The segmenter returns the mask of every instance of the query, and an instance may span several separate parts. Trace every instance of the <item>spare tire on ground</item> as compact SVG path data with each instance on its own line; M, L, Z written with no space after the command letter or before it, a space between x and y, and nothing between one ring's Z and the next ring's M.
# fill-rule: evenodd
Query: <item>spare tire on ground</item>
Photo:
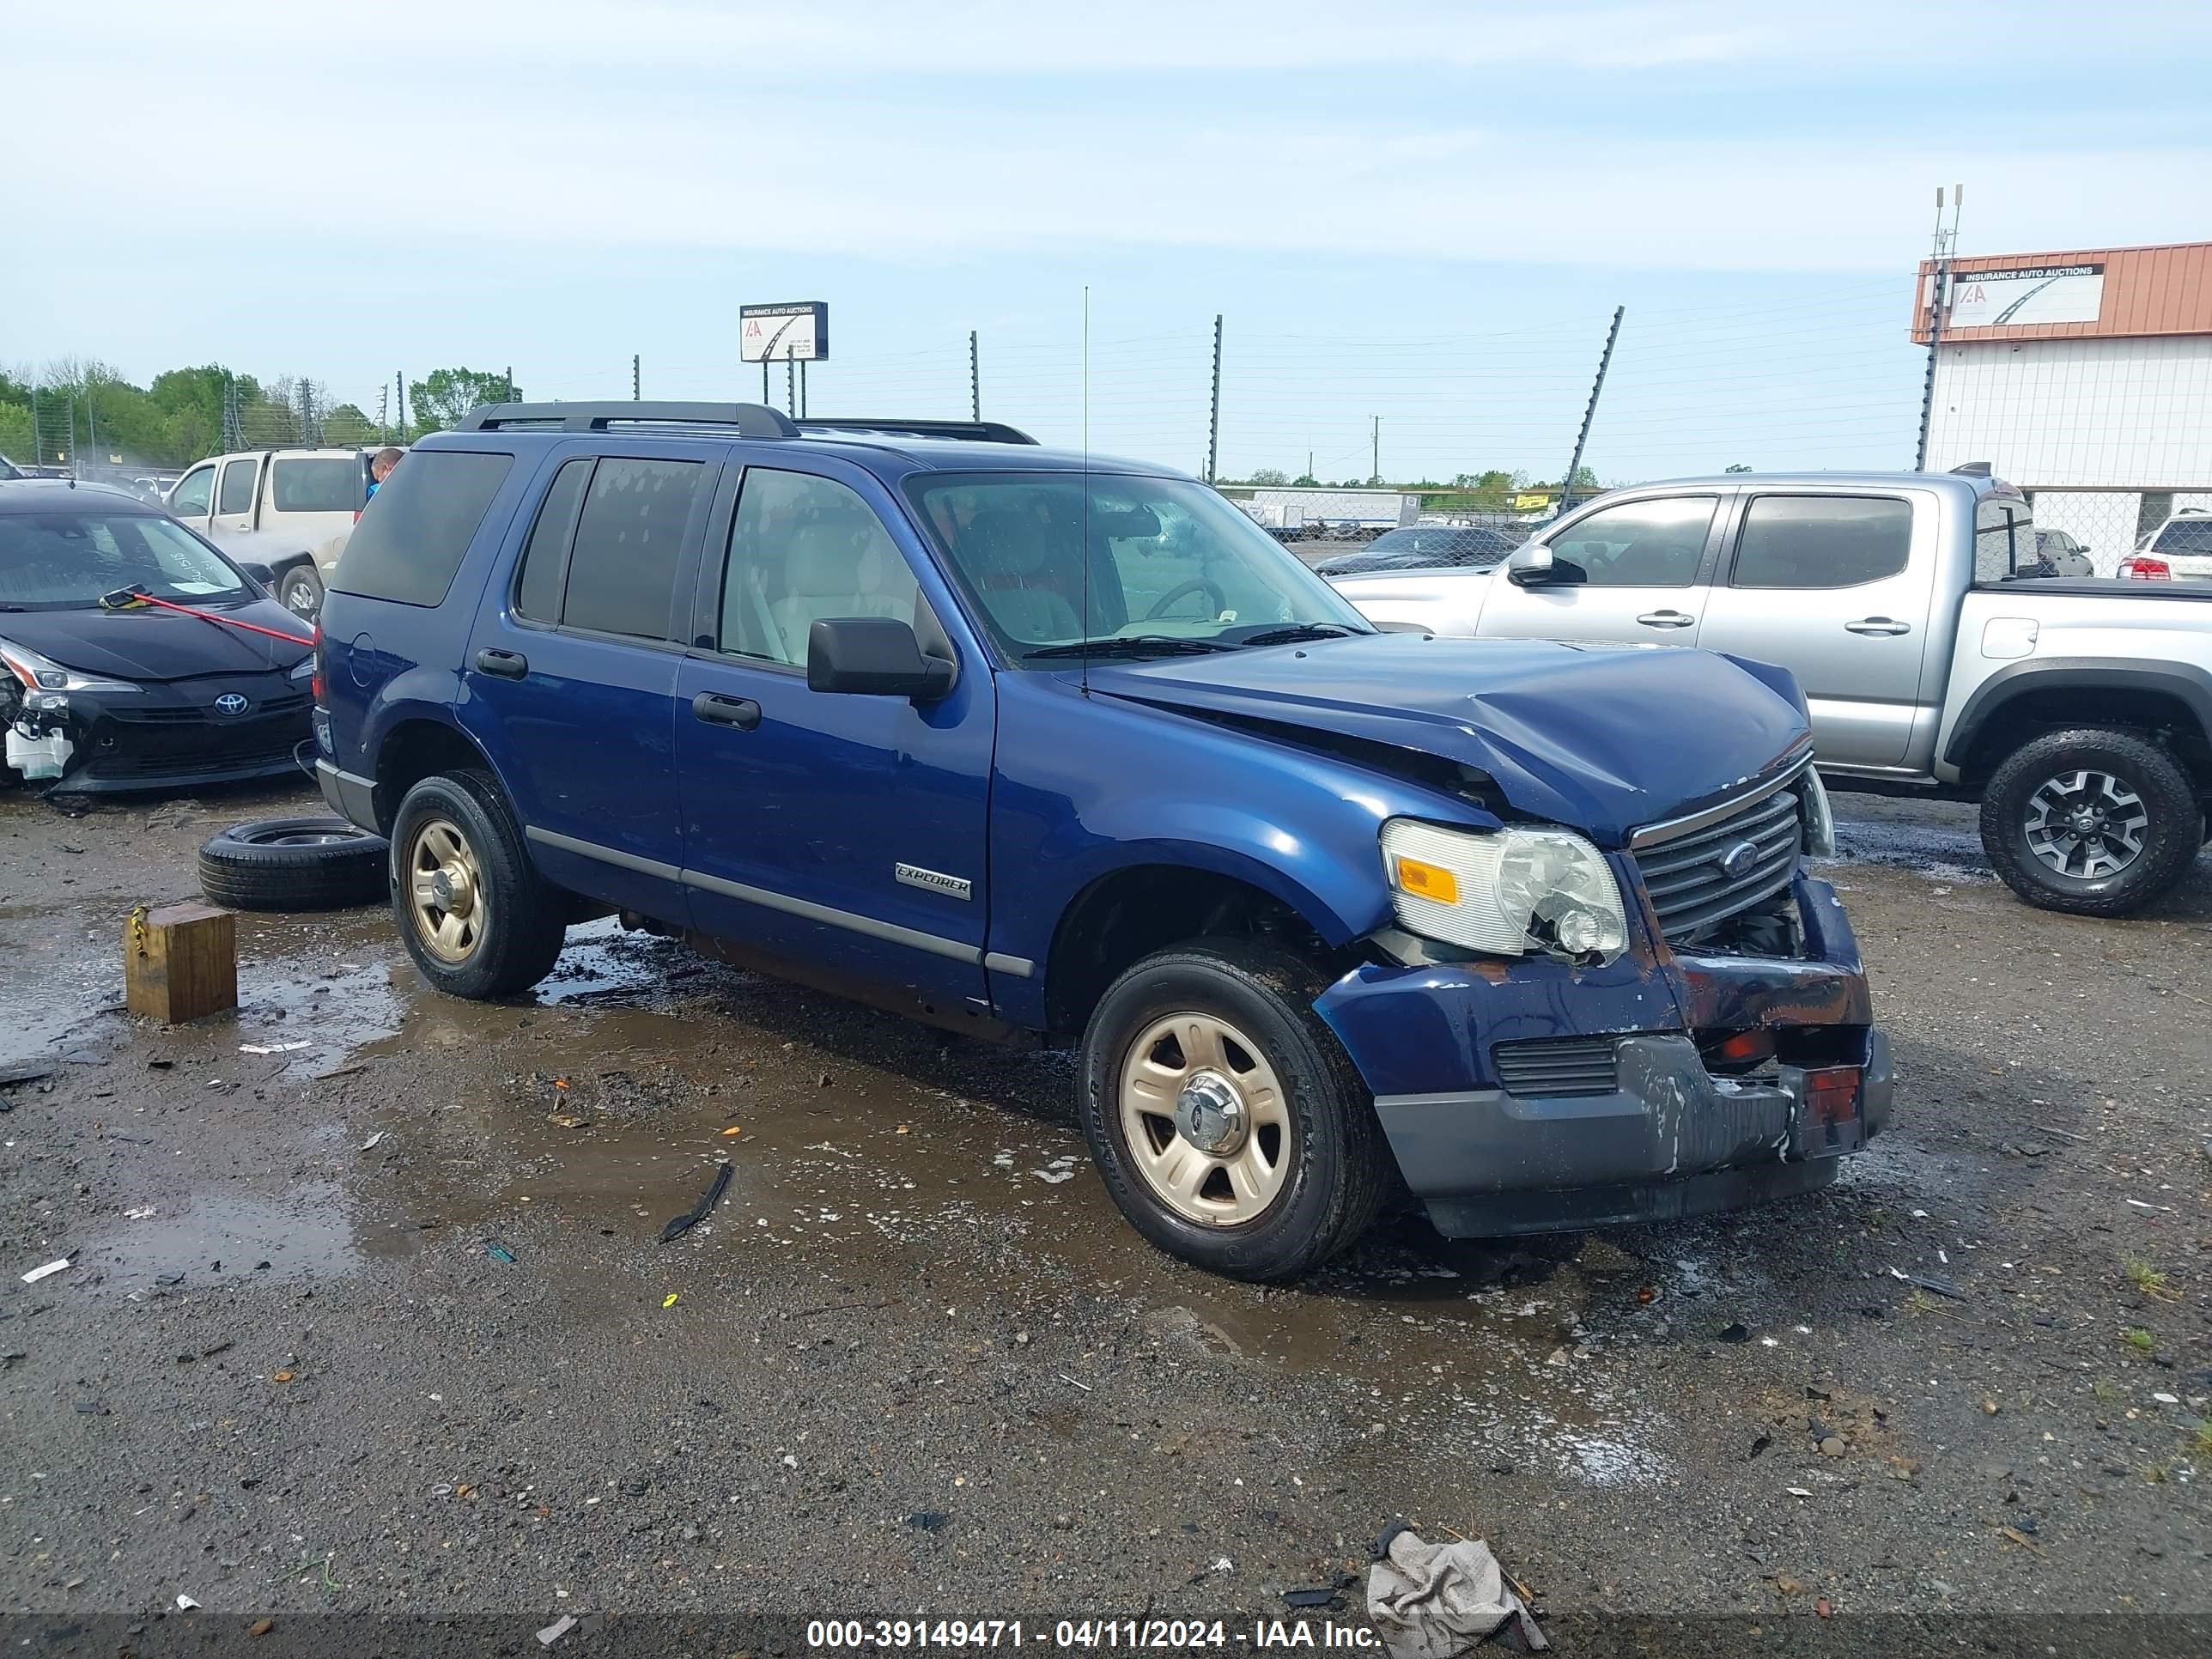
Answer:
M206 842L198 856L201 888L210 901L232 908L286 911L336 908L383 903L388 896L388 842L333 816L258 821L232 827Z

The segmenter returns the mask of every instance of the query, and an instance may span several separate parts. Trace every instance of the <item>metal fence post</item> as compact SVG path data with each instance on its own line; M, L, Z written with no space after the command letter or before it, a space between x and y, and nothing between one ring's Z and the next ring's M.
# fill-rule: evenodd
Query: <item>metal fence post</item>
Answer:
M976 331L971 330L969 337L969 355L971 405L971 419L980 422L980 367L978 335Z
M1559 505L1561 512L1570 506L1596 408L1625 313L1625 306L1617 306L1611 325L1567 472L1562 482Z
M1219 422L1223 343L1223 315L1217 313L1213 327L1211 399L1206 481L1212 485L1218 478L1218 445Z

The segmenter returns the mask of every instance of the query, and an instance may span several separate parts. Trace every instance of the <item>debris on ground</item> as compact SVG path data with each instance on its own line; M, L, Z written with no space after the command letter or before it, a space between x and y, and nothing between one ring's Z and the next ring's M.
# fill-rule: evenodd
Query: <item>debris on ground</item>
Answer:
M705 1219L719 1201L730 1182L732 1166L726 1161L718 1165L714 1176L706 1193L691 1211L673 1218L666 1224L659 1236L659 1243L666 1243L680 1237Z
M362 1145L360 1151L363 1152L373 1151L380 1142L384 1137L384 1131L380 1131L374 1133Z
M65 1270L70 1267L72 1259L64 1256L21 1274L21 1282L27 1285L34 1284L52 1275Z
M52 1076L54 1069L51 1065L38 1061L0 1061L0 1087L43 1080Z
M951 1518L948 1513L932 1510L920 1510L905 1516L907 1525L928 1533L935 1533L948 1524Z
M1451 1659L1510 1623L1530 1650L1547 1648L1548 1642L1520 1597L1507 1585L1503 1570L1485 1540L1463 1539L1447 1545L1431 1545L1408 1527L1389 1537L1387 1554L1370 1569L1367 1592L1367 1615L1395 1659Z
M313 1046L309 1041L301 1041L270 1044L241 1043L239 1047L240 1053L258 1055L269 1055L295 1052L306 1049Z
M189 1595L179 1593L175 1598L175 1606L179 1611L201 1610L203 1604Z
M554 1126L567 1130L574 1130L589 1127L591 1120L572 1114L562 1112L548 1114L547 1121Z
M536 1638L543 1647L550 1649L575 1626L578 1621L573 1614L563 1614L552 1624L536 1632Z
M660 1307L665 1310L673 1307L678 1304L680 1293L672 1292L665 1295Z
M274 1620L265 1616L256 1620L247 1628L246 1634L251 1638L258 1638L268 1635L274 1628Z
M509 1264L514 1264L517 1259L513 1252L501 1243L495 1239L483 1241L486 1254L494 1259Z

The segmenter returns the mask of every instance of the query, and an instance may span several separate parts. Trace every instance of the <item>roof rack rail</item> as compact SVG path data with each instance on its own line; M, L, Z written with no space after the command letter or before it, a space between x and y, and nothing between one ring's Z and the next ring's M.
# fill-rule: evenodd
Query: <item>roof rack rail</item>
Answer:
M554 425L565 431L605 431L611 425L642 423L736 428L738 436L756 439L789 438L799 434L799 428L786 415L765 404L632 401L487 404L471 409L455 429L466 432L493 431L513 428Z
M802 416L798 424L802 430L863 433L1036 446L1036 439L1011 425L992 421L924 418L908 420L852 417L830 418Z

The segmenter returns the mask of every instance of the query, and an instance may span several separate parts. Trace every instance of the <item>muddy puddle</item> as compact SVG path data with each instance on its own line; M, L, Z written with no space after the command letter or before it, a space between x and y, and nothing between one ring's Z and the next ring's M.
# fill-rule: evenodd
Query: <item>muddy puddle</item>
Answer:
M484 1006L439 998L422 983L378 912L329 917L242 917L240 1014L157 1041L301 1115L295 1137L318 1176L276 1198L201 1193L88 1240L82 1260L126 1295L173 1294L241 1276L307 1277L405 1265L431 1250L447 1268L518 1273L578 1330L626 1330L670 1288L696 1300L800 1277L881 1302L926 1279L931 1297L1038 1318L1073 1293L1122 1304L1169 1352L1267 1369L1326 1391L1361 1422L1388 1425L1473 1468L1539 1468L1590 1485L1645 1484L1667 1478L1656 1416L1580 1354L1594 1281L1572 1264L1578 1240L1512 1251L1445 1244L1416 1220L1386 1226L1345 1261L1292 1289L1265 1290L1212 1279L1159 1255L1129 1230L1096 1179L1069 1112L1073 1056L988 1048L705 961L679 945L599 925L582 930L535 999ZM657 1243L663 1225L698 1201L725 1161L732 1180L712 1214L673 1243Z

